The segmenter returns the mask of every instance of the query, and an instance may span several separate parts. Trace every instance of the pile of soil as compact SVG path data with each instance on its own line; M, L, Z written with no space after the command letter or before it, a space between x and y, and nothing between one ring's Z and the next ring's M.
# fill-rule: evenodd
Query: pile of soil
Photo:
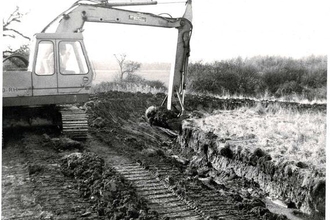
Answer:
M158 219L158 214L154 212L149 213L146 201L138 197L134 188L120 175L113 169L106 166L103 159L93 153L84 152L86 153L74 153L64 157L61 164L63 175L74 178L76 181L76 186L79 190L81 197L89 200L92 204L92 210L98 213L99 216L103 218L116 219L130 219L149 220Z

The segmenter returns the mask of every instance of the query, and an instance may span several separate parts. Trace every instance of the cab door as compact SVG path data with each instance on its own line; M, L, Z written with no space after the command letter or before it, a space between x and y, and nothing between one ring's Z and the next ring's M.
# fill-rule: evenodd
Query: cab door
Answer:
M55 51L55 41L49 40L41 40L37 42L36 53L34 69L32 71L32 90L33 96L56 95L58 92L57 79L57 75L55 69L55 58L56 60Z
M59 68L57 68L58 73L58 92L60 95L67 94L80 94L89 92L89 85L92 79L91 69L88 64L87 57L86 53L84 49L83 42L79 40L70 39L66 40L65 39L57 41L58 49L58 62Z

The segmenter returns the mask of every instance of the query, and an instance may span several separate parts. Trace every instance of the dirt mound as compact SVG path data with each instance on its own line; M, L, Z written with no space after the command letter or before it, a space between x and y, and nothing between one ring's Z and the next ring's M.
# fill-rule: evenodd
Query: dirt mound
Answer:
M103 159L92 153L76 153L63 157L61 166L62 171L66 176L70 176L76 180L76 184L81 196L89 200L92 204L92 210L98 213L99 217L107 217L113 219L136 219L145 220L158 219L158 214L155 212L149 213L148 208L145 201L138 197L134 188L121 176L113 169L106 166ZM90 213L86 213L87 216Z

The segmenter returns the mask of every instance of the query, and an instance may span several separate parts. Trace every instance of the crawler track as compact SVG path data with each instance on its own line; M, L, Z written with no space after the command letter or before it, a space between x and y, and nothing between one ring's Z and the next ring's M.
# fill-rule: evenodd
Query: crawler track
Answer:
M88 131L88 127L87 116L84 111L74 106L62 106L61 108L62 122L62 133L67 136L73 139L79 140L83 140L87 138Z
M196 185L196 181L187 181L185 187L184 196L182 196L185 200L191 206L205 217L212 219L230 219L234 220L243 219L260 219L252 214L245 213L240 210L237 206L238 202L236 198L232 194L225 192L220 191L216 189L212 189L204 187L201 183ZM151 170L155 170L161 177L159 178L165 179L165 182L167 182L168 177L173 177L173 179L181 181L187 178L187 176L183 174L176 168L167 164L159 164L161 165L148 167ZM170 183L167 183L169 187Z
M196 182L192 182L189 186L186 187L184 193L180 192L175 183L169 179L182 180L188 178L180 170L170 164L160 162L154 165L141 164L137 162L132 162L132 160L110 148L104 144L94 140L91 150L103 157L107 163L115 169L135 186L139 195L147 200L151 209L158 212L161 217L167 217L170 219L229 219L233 220L244 219L260 219L256 214L241 210L237 206L237 199L229 193L222 193L215 189L211 189L205 188L201 185L196 185Z
M139 195L142 196L149 201L149 207L154 210L158 212L161 216L168 217L172 219L204 219L205 216L197 210L181 197L176 194L162 181L158 179L150 172L137 164L123 164L118 166L114 166L117 171L121 173L124 177L133 183L136 188Z

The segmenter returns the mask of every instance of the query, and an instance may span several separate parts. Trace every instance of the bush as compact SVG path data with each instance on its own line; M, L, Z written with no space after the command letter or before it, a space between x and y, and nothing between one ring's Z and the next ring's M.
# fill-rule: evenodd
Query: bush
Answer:
M187 88L190 92L203 93L210 93L216 95L224 95L224 94L259 97L266 93L271 96L281 97L294 95L308 98L309 100L322 99L326 99L326 92L323 92L327 82L327 56L312 56L300 59L294 59L290 58L269 56L263 57L259 56L243 60L242 58L233 59L225 61L218 61L211 63L206 63L198 62L189 64L189 71L187 79Z

